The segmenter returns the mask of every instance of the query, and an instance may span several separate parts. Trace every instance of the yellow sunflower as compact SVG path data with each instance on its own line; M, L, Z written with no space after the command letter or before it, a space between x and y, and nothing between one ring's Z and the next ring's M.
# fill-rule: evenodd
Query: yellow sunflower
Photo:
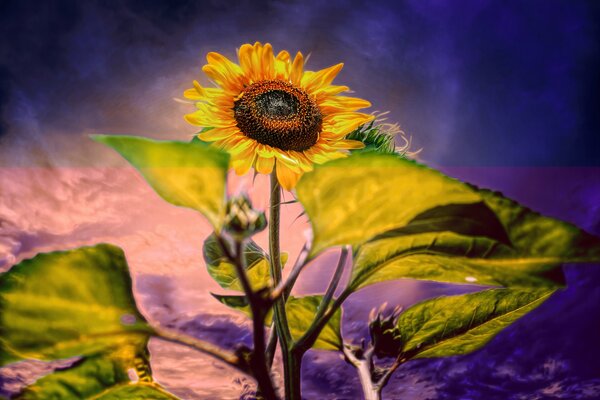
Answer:
M338 95L349 90L347 86L332 85L333 80L343 67L342 63L317 71L304 71L304 56L299 51L292 61L288 51L281 51L275 56L271 45L258 43L244 44L238 51L239 65L218 53L210 52L202 71L219 87L207 89L194 80L194 87L185 91L184 96L196 102L197 111L184 117L190 124L213 128L200 133L198 137L223 149L231 154L231 165L239 175L246 174L252 166L258 173L269 174L275 169L278 180L285 190L291 190L304 172L310 171L315 163L320 164L330 160L347 156L348 150L364 147L362 142L344 139L350 132L373 119L373 115L355 112L371 105L368 101L358 98Z

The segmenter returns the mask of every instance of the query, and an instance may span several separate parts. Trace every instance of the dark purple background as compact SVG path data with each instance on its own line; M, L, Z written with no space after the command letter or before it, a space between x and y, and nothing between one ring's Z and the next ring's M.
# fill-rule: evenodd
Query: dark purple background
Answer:
M172 100L201 75L204 53L215 50L233 57L237 46L257 40L272 43L275 48L310 53L309 70L344 61L345 67L338 80L372 102L374 110L389 110L391 122L399 122L405 132L413 137L413 148L423 148L423 160L455 176L498 190L547 214L568 220L600 235L600 62L599 41L600 2L590 1L411 1L396 2L222 1L169 2L131 1L60 2L0 1L0 166L59 165L94 165L94 148L85 145L88 132L107 132L183 138L193 130L180 120L186 110ZM499 399L514 398L600 398L600 271L597 266L567 267L569 288L499 336L486 348L470 356L411 363L400 369L386 390L389 398ZM305 390L310 399L341 390L341 398L353 398L353 372L329 353L312 354L305 364ZM349 315L361 315L381 300L374 289L349 303ZM219 328L213 339L223 340L223 330L238 338L240 328L230 324ZM423 284L423 294L450 293L447 286ZM352 320L344 325L352 331Z

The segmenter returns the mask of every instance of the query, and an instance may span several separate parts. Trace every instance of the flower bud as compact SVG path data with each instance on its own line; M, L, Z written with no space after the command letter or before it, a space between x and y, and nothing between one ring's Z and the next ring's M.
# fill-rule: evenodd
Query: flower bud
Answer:
M382 316L385 305L376 312L373 310L370 316L369 328L374 354L379 357L395 357L399 355L402 349L402 343L401 339L397 333L396 324L398 316L401 310L397 306L392 313L386 317Z
M266 217L264 212L253 209L249 198L245 195L240 195L229 199L226 206L226 214L224 224L225 229L228 233L237 238L247 238L265 229L267 225Z

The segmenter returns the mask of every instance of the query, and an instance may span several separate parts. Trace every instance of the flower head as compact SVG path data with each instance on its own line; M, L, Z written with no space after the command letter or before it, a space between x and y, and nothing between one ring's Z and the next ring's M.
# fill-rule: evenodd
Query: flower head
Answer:
M349 90L346 86L331 85L344 64L338 64L316 72L304 70L304 57L299 51L293 60L287 51L281 51L275 56L271 44L244 44L238 51L239 65L222 55L212 52L207 55L207 63L202 70L217 84L217 88L205 88L194 80L194 87L185 91L184 96L196 102L197 111L184 117L191 124L213 128L200 132L199 139L211 142L230 153L232 166L239 175L246 174L253 166L258 173L269 174L275 169L280 184L287 190L292 189L303 173L311 170L314 165L345 156L350 149L362 148L364 144L359 141L344 139L350 132L373 119L373 115L361 113L356 110L371 106L367 100L339 95Z

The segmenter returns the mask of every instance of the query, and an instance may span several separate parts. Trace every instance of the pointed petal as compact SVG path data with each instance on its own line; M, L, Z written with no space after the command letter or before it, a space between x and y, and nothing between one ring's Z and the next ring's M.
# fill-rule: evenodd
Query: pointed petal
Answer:
M291 67L290 75L289 79L293 85L299 85L302 77L304 65L304 59L302 53L298 52L295 57Z
M318 89L322 88L329 85L342 69L343 63L338 64L310 74L304 74L301 81L301 85L307 92L312 93Z
M319 106L324 114L329 114L338 112L342 112L355 111L359 109L370 107L372 105L369 101L359 98L354 97L338 96L333 96L319 102Z
M280 160L277 160L276 174L279 182L284 189L289 191L294 188L301 175L301 174L295 172L288 168L286 164Z

